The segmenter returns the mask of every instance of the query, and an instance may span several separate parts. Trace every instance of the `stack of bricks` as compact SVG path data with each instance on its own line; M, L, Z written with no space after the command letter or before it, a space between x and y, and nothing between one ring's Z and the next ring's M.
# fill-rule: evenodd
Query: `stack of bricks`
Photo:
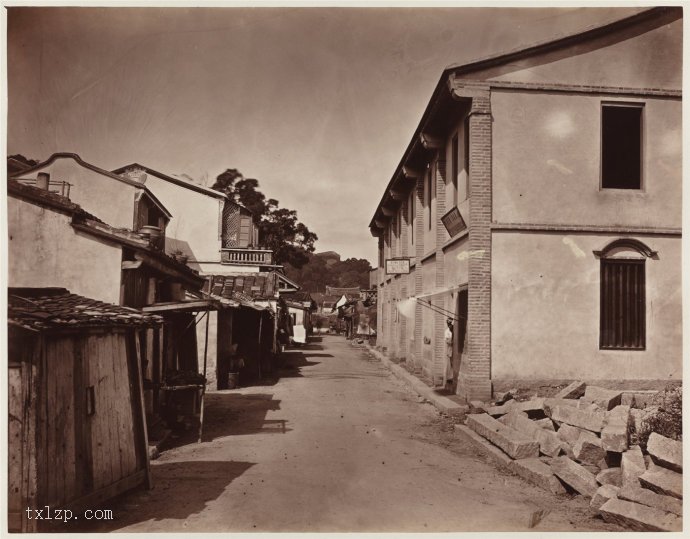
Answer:
M678 531L682 529L682 442L670 439L652 431L644 452L639 445L632 445L630 434L640 432L640 424L636 418L655 408L649 392L618 391L574 382L551 398L535 398L521 402L512 399L511 391L501 396L490 406L478 401L472 401L472 411L479 412L467 416L466 426L456 424L456 429L496 463L555 494L575 492L589 499L591 508L605 520L633 530L650 531Z

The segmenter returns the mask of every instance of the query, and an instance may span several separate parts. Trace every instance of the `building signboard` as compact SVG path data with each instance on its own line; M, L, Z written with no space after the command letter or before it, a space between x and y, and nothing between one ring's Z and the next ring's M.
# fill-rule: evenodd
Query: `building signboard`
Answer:
M466 229L466 224L462 217L458 208L455 205L451 210L446 213L441 219L451 238L458 234Z
M386 274L410 274L410 258L397 258L395 259L386 259Z

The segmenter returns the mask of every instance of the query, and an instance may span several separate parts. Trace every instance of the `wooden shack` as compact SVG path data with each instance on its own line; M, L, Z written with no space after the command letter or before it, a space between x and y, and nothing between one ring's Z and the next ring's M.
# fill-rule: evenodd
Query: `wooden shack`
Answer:
M161 323L158 316L72 294L61 288L10 289L8 295L9 460L8 522L10 531L37 531L37 520L27 518L26 509L45 507L71 509L76 515L81 510L95 507L110 498L139 485L150 486L150 472L141 376L141 354L135 333Z

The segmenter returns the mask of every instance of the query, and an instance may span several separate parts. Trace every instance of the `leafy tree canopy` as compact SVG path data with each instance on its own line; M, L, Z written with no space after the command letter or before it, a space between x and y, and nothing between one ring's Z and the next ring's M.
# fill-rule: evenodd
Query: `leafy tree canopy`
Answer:
M326 286L339 287L358 287L364 289L369 288L369 275L371 268L369 261L365 259L350 258L342 261L337 253L329 252L330 253L309 254L307 263L300 268L290 265L286 265L286 275L302 285L303 290L311 292L324 292Z

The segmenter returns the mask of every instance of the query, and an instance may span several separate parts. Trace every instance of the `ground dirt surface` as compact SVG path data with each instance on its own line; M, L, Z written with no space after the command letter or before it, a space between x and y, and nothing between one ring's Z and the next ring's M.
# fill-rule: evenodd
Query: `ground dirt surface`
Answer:
M541 509L549 511L532 531L621 531L618 527L603 522L589 510L588 501L579 496L556 497L485 462L453 432L453 419L442 416L429 404L423 402L379 362L340 336L315 337L307 346L286 352L286 367L263 385L207 394L203 441L196 444L195 434L179 438L152 463L154 489L133 492L103 506L113 510L115 520L86 523L81 520L65 524L61 531L184 532L256 532L390 532L527 531L531 514Z

